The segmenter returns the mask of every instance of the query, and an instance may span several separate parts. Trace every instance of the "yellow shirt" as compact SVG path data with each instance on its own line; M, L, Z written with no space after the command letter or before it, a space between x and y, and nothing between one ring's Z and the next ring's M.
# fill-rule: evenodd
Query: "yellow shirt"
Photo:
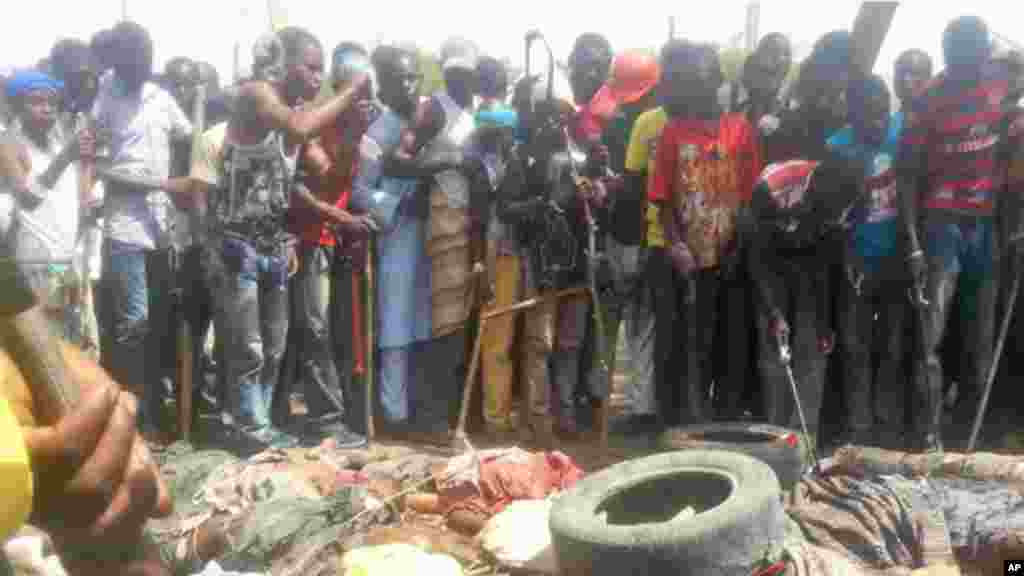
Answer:
M664 128L668 121L668 117L663 107L659 107L641 114L634 124L630 138L624 167L629 171L646 173L647 181L647 187L649 190L653 181L656 160L656 145ZM650 247L666 247L665 236L660 220L659 206L648 202L645 215L647 223L646 245Z
M9 537L25 523L31 513L33 494L33 478L29 458L21 432L21 428L14 415L6 396L0 393L0 508L3 512L0 516L0 542Z

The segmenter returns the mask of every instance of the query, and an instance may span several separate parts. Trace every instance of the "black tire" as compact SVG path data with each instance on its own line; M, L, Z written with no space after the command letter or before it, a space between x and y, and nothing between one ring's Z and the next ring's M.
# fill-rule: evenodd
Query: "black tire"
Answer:
M654 576L712 575L719 576L749 576L766 554L776 557L784 537L785 519L778 480L769 466L746 455L719 451L688 451L662 454L621 463L585 478L555 501L550 519L553 546L562 576L643 574ZM674 517L689 506L694 508L698 515L687 518Z
M769 465L775 473L783 490L791 490L801 477L805 467L799 442L789 441L796 432L781 427L763 424L739 423L716 423L671 429L662 434L658 441L659 449L672 451L685 450L721 450L742 453L753 457Z

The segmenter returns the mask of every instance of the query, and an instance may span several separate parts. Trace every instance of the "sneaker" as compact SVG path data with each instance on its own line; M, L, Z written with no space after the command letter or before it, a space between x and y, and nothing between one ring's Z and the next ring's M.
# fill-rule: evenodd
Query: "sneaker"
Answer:
M244 448L246 452L252 451L259 452L270 450L279 450L295 448L299 446L298 439L272 426L264 426L235 428L240 440L245 444Z
M307 423L307 429L304 435L307 440L314 441L318 444L329 438L334 438L337 449L356 449L364 447L367 443L367 439L363 436L352 431L339 419L335 419L330 421L311 421Z

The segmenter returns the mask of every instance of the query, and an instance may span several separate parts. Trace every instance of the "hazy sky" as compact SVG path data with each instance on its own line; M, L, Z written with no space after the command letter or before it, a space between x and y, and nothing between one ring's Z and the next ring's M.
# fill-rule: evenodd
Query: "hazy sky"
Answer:
M522 61L524 32L533 27L542 30L559 58L565 58L576 35L589 31L605 33L616 49L659 46L668 35L668 16L675 15L677 36L696 40L725 42L743 30L746 0L719 0L693 3L640 0L601 2L605 9L593 9L597 2L530 0L497 3L465 0L339 2L318 0L280 0L287 23L307 27L329 48L343 39L364 42L409 40L435 50L449 34L475 39L488 54ZM258 0L127 0L129 18L147 26L155 39L157 65L176 55L205 59L216 66L225 80L231 78L234 42L242 42L242 66L248 63L248 42L269 27L266 2ZM0 65L27 65L45 55L57 37L85 38L120 19L123 0L57 0L53 2L22 2L0 34ZM994 30L1024 43L1024 34L1014 28L1021 23L1019 2L1004 0L976 0L969 3L946 0L911 0L902 2L881 52L876 71L888 76L894 58L905 48L924 48L941 66L940 37L944 25L953 18L969 11L987 20ZM860 2L852 0L762 0L760 33L785 32L797 46L809 46L820 34L851 25ZM686 5L700 8L686 12L674 7Z

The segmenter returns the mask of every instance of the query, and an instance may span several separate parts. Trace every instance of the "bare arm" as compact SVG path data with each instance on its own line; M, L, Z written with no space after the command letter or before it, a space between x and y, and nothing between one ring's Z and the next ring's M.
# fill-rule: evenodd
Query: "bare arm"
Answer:
M253 82L242 86L239 95L239 105L244 109L248 109L260 120L275 129L283 131L291 138L303 141L313 138L329 126L364 93L368 82L368 77L363 75L321 105L311 106L296 110L289 107L285 104L270 85L264 82Z

